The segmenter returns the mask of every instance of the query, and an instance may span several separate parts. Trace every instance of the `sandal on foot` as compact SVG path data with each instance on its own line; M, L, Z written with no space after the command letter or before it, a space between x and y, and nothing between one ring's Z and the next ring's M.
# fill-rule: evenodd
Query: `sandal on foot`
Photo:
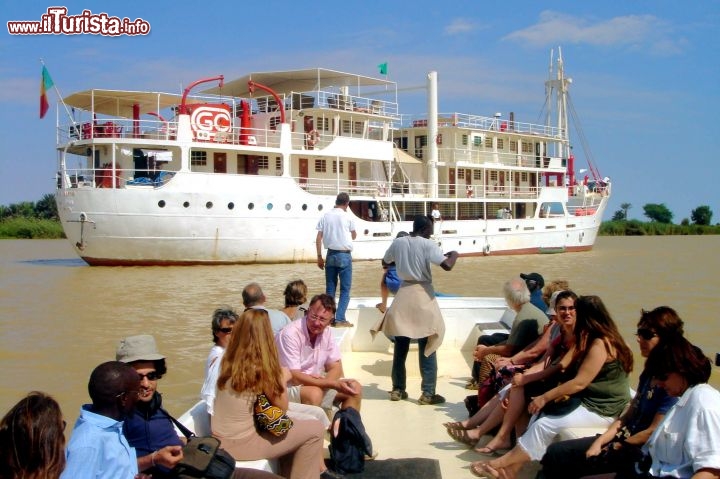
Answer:
M477 462L470 465L470 471L476 476L488 479L500 479L500 472L491 466L486 462Z
M443 423L443 426L450 430L466 430L467 428L463 425L461 421L456 421L454 422L449 422Z
M496 449L488 446L484 446L484 447L473 449L478 453L483 455L487 455L499 457L510 451L506 448L498 448Z
M382 313L385 313L386 311L386 307L381 303L377 303L375 307Z
M446 431L450 437L459 442L470 446L474 446L477 443L478 439L471 438L467 430L461 429L446 429Z

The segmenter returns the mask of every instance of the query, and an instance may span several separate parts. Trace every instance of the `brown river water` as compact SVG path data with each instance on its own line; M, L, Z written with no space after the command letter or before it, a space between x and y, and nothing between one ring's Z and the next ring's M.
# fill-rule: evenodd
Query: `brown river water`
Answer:
M287 281L302 277L313 294L324 291L324 273L313 264L164 267L90 267L77 258L66 240L1 240L0 245L0 415L31 389L51 393L60 403L69 424L74 422L81 404L88 401L87 382L91 370L102 361L114 359L116 342L126 335L153 333L167 358L169 371L160 386L168 409L178 414L196 402L202 381L204 363L211 345L210 316L215 307L226 304L242 310L241 290L249 281L259 282L267 295L269 307L282 307L282 292ZM686 335L714 361L716 352L720 352L720 291L720 236L674 236L670 237L600 237L591 252L549 255L461 258L452 272L434 271L436 290L450 295L501 296L502 282L522 272L540 272L547 280L566 279L577 293L600 295L636 354L640 358L633 331L641 310L666 305L675 308L686 322ZM378 285L382 271L379 262L355 262L352 295L357 296L379 296ZM715 368L710 383L720 387L720 368ZM458 371L458 377L466 377L469 371ZM636 362L636 371L643 368Z

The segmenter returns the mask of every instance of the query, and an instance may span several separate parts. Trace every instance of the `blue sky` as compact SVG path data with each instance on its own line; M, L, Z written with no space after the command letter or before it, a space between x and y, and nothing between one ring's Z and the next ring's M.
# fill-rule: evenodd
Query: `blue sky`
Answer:
M194 79L221 74L229 80L249 72L321 67L378 76L378 63L389 62L388 78L398 82L400 88L424 85L427 71L438 71L439 111L489 115L513 111L517 121L537 122L543 105L550 49L561 45L567 74L573 78L571 97L596 167L613 181L613 195L606 219L624 202L631 203L630 218L644 219L642 205L649 203L666 203L678 223L699 205L709 205L714 213L713 222L720 222L720 142L720 40L720 0L684 2L662 0L621 2L579 1L466 1L362 2L296 1L183 3L159 0L154 2L71 1L60 3L2 1L3 30L0 43L0 205L37 200L54 190L56 93L50 92L51 110L43 120L38 119L41 57L62 95L93 88L179 92ZM39 20L48 7L65 6L71 16L84 11L147 21L152 28L148 36L47 35L19 36L8 34L6 21ZM401 95L400 113L423 114L427 108L423 90ZM574 145L580 168L584 168L585 155L577 138Z

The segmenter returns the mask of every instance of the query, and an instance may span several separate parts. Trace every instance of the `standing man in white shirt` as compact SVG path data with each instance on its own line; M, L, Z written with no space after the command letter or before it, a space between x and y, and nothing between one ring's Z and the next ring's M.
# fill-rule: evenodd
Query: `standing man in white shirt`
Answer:
M347 321L345 314L349 303L352 280L352 259L351 254L353 247L352 241L357 237L355 223L353 217L346 212L350 201L348 193L342 192L337 195L334 208L323 216L318 223L316 240L317 258L318 267L325 270L326 286L326 293L334 298L336 293L338 280L340 284L340 294L335 319L331 326L340 327L352 327L353 325ZM327 250L327 257L323 260L322 252L323 244Z

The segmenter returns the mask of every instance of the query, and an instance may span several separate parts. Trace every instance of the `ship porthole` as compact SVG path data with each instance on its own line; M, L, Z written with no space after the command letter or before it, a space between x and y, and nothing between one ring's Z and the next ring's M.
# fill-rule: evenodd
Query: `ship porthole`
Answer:
M286 211L289 211L291 209L291 205L290 203L286 203L285 207Z
M232 202L228 203L227 207L229 210L233 210L234 208L234 204L235 203Z
M268 210L272 210L273 209L273 205L272 203L268 203L266 207Z
M183 204L184 207L187 208L190 206L190 203L186 201Z
M213 203L209 201L206 204L206 208L209 209L211 209L213 207Z
M323 210L323 206L324 205L320 204L318 206L318 211L322 211Z
M302 206L302 210L305 211L307 210L307 204L303 204Z
M254 208L254 203L249 203L248 205L248 209L251 210L255 209Z
M160 208L164 208L166 204L164 200L160 200L158 203L158 205Z

